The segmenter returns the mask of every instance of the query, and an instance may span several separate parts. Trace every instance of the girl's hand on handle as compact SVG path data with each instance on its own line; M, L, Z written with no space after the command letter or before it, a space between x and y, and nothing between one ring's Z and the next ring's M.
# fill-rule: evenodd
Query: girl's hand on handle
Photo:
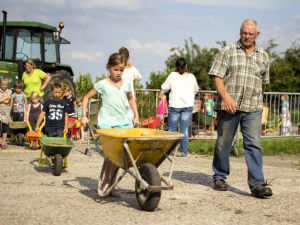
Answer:
M82 116L80 120L81 124L85 127L86 127L86 125L89 121L87 117L88 116Z
M136 126L140 125L139 118L137 117L135 117L133 121L133 122L134 127L138 127Z

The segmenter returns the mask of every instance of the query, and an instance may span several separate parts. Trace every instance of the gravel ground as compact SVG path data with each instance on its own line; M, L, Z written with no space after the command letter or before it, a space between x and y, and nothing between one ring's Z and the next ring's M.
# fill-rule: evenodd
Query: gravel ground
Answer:
M247 169L243 158L231 158L231 174L228 180L231 189L226 192L218 192L212 189L211 168L212 158L207 156L191 155L186 158L176 158L173 177L174 190L162 192L161 201L156 211L152 212L141 211L136 200L134 189L134 180L128 173L117 187L121 193L121 198L99 198L96 191L98 176L103 160L96 152L91 156L83 155L87 143L77 142L69 156L69 167L58 177L52 175L51 170L47 165L39 169L37 160L39 155L39 151L25 150L23 148L10 145L8 149L0 151L0 225L8 225L63 224L67 225L80 224L148 224L248 224L300 224L300 181L299 156L264 157L264 172L267 180L275 179L272 184L274 195L271 199L257 199L250 196L246 180ZM167 176L169 165L166 160L158 170Z

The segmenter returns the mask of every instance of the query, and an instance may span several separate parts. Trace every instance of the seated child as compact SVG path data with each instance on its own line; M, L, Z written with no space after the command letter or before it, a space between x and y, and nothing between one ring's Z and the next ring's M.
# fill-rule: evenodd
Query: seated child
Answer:
M26 120L30 125L33 130L35 129L37 122L38 119L41 112L43 108L43 106L40 101L40 97L38 93L34 91L33 91L30 96L30 100L31 102L28 106L27 112L26 115L27 119Z
M9 88L8 90L9 80L8 78L1 78L0 81L0 125L2 136L2 142L1 147L2 149L6 149L7 147L6 139L9 126L8 126L10 119L10 115L11 109L10 105L12 94L12 92Z
M63 91L63 86L61 82L54 82L51 86L51 90L52 94L50 98L49 99L45 101L44 106L41 113L40 114L34 131L38 131L43 119L44 119L45 116L45 132L44 132L47 136L54 137L63 137L64 135L68 130L68 121L67 104L65 99L62 99Z
M15 91L16 92L12 94L12 99L11 103L12 113L11 111L12 117L12 121L18 122L20 121L24 121L26 120L25 115L25 113L27 109L27 99L25 93L21 90L23 89L23 85L21 82L17 81L16 81L13 86Z

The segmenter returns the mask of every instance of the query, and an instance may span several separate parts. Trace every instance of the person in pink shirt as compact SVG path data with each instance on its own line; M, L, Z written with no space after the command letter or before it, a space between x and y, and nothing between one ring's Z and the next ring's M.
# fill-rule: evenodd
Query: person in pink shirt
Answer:
M160 125L160 129L163 130L164 128L164 120L166 116L167 118L168 112L168 103L165 95L163 91L162 90L159 94L159 99L157 107L157 115L160 119L161 120Z

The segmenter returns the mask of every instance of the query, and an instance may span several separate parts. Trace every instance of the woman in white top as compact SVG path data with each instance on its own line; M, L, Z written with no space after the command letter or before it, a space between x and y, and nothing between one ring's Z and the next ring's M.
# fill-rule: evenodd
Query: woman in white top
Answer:
M135 98L134 87L134 80L140 80L142 79L142 75L140 74L139 70L132 65L129 60L129 52L127 48L126 47L122 47L119 49L119 53L124 57L126 63L125 68L122 75L122 79L130 82L132 87L133 87L132 93L134 98ZM133 125L132 120L133 122L134 115L129 104L127 99L125 99L126 110L128 118L129 122L130 120L131 125Z
M186 72L187 68L187 61L183 58L177 58L176 65L177 71L171 73L161 87L164 92L170 91L169 98L169 108L168 121L169 131L173 132L177 132L178 123L180 123L180 132L185 135L181 142L181 156L186 158L188 151L188 130L190 122L192 117L192 113L194 104L195 95L198 91L199 88L195 77L193 74Z

